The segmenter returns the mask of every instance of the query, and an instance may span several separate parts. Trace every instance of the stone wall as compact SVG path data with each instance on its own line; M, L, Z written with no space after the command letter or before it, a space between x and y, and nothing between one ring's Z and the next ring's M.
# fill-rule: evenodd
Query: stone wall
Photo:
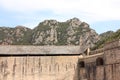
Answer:
M119 80L120 78L120 40L118 40L113 42L105 44L104 48L90 52L90 55L83 55L81 58L79 55L79 47L72 46L68 47L66 46L62 47L58 46L57 47L53 46L52 47L48 46L46 47L42 47L36 46L38 47L32 46L1 46L0 49L0 54L8 54L8 53L12 55L15 54L75 54L71 56L69 55L62 55L56 56L58 55L52 56L6 56L1 56L0 59L0 80L28 80L26 79L33 80Z
M95 55L84 56L84 57L79 59L77 67L77 71L78 71L76 75L78 75L76 79L74 80L119 80L120 78L120 40L116 40L118 41L114 41L106 44L105 45L102 51L103 51L102 53L100 49L100 51L98 50L97 50L98 53L97 54L93 54L96 52L96 51L94 52L93 50L93 53L90 53Z
M77 63L78 57L76 56L37 56L39 57L31 56L27 56L25 57L0 57L0 80L73 80L73 77Z
M1 55L6 54L11 54L8 56L0 56L0 80L73 80L74 74L76 67L78 59L78 56L61 55L59 56L55 55L55 56L21 56L16 56L13 54L20 54L18 55L25 54L76 54L77 51L78 53L79 47L80 46L0 46L0 53Z

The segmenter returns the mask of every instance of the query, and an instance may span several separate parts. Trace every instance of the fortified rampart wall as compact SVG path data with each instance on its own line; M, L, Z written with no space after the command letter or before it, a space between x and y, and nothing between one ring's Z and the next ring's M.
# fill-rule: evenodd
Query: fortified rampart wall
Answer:
M43 56L39 57L35 56L29 56L25 57L1 57L0 60L0 80L29 80L27 79L32 80L73 80L73 77L75 70L77 64L78 58L77 56Z
M5 55L3 56L1 55L0 58L0 80L73 80L73 78L78 59L78 55L73 56L67 55L62 55L65 54L72 54L76 52L78 52L79 48L78 46L73 46L67 47L69 46L63 47L59 46L55 47L44 47L36 46L38 47L32 46L34 47L30 46L1 46L0 49L0 54L6 54L10 54L6 56ZM52 53L53 56L48 55L50 56L43 55L38 56L38 54L50 54ZM36 56L30 56L27 54L34 54ZM63 54L58 56L56 55L54 56L53 54ZM21 54L25 54L27 55L22 56L19 55ZM13 55L16 54L20 54L18 55L20 56ZM37 53L37 57L36 55Z
M81 57L79 55L79 46L62 46L64 47L59 46L55 47L56 46L36 46L38 47L32 46L1 46L0 49L0 80L28 80L26 79L33 80L119 80L120 78L120 40L105 44L104 48L102 49L96 50L86 54ZM15 55L18 54L20 55ZM29 55L32 54L34 55Z
M105 44L104 48L102 49L91 52L91 54L93 54L97 52L97 54L93 55L87 55L82 58L79 59L77 67L77 78L74 80L119 80L120 78L120 40L118 40Z

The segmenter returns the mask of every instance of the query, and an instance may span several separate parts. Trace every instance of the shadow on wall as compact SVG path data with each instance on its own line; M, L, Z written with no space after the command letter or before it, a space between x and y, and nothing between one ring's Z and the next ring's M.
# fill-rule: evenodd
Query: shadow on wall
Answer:
M80 70L79 65L79 61L78 59L77 66L75 69L74 76L73 75L73 80L79 80L79 68ZM83 65L84 67L84 64Z
M98 75L102 77L102 76L104 73L101 73L101 75L98 74L97 76L97 73L100 73L99 71L104 72L103 70L101 71L101 69L103 69L104 61L102 57L98 57L95 59L95 62L93 62L93 64L91 63L90 64L86 64L84 60L78 60L76 69L75 69L74 77L73 80L87 80L87 79L91 79L91 78L97 78ZM93 76L92 74L94 74ZM102 80L102 79L99 79ZM102 68L100 69L100 68ZM91 74L91 73L93 73ZM91 77L90 77L91 76Z

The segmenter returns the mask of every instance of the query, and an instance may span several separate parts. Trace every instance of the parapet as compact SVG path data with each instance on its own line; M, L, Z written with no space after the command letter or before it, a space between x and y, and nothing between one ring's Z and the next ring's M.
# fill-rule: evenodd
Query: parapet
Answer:
M99 49L93 50L95 51L91 51L90 50L89 55L94 55L99 53L103 53L104 51L116 48L119 48L120 46L120 39L116 40L115 40L111 42L106 42L108 43L104 44L104 47ZM86 52L85 53L86 55Z
M115 48L120 47L120 39L116 40L115 40L111 42L109 42L104 45L104 49L107 50Z
M70 55L68 54L73 55L75 54L80 55L77 53L79 49L79 46L27 46L23 45L25 46L19 45L0 45L0 55L9 55L7 54L14 55L19 55L17 54L24 55L53 55L51 54L56 55L54 54L59 55L57 54L62 55L60 54L66 55Z

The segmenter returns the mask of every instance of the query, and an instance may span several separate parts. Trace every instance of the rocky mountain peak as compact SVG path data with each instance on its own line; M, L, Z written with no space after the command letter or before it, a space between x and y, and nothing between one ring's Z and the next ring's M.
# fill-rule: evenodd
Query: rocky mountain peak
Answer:
M97 37L98 39L98 34L93 30L91 29L87 23L81 21L77 18L73 18L69 20L68 20L65 22L59 22L55 20L46 20L41 23L34 29L32 39L32 43L35 45L80 45L81 42L82 44L83 40L85 44L86 42L85 46L86 45L92 44L89 46L93 46L96 41L98 40ZM92 39L96 39L94 41L90 40ZM88 41L86 44L87 39Z
M77 18L73 18L69 20L66 21L68 22L70 26L75 27L79 27L79 26L82 22Z
M42 25L47 25L51 26L52 25L56 25L58 23L57 20L46 20L42 22L44 24Z
M83 28L89 28L89 24L85 23L87 22L82 22L81 25Z
M80 21L79 18L74 17L74 18L67 20L67 22L76 21Z
M1 32L0 33L0 43L1 45L4 41L5 42L9 44L16 44L14 45L21 44L38 45L78 45L83 46L82 48L90 47L94 46L94 45L98 39L98 35L94 30L89 27L89 26L90 25L85 22L80 21L78 18L73 18L69 20L68 20L65 22L59 22L56 20L44 20L44 21L39 23L38 26L37 26L32 30L28 28L27 28L24 26L16 26L15 28L11 28L3 29L5 28L0 28Z

